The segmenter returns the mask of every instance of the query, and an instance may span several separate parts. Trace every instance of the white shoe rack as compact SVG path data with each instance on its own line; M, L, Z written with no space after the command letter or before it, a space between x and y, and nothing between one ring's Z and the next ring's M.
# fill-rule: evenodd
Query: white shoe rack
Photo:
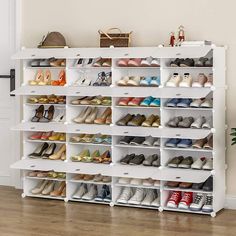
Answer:
M36 185L37 179L27 178L27 171L38 170L46 171L51 170L67 173L66 179L67 189L65 201L73 200L72 196L79 183L72 181L73 174L99 174L112 176L111 188L112 196L111 206L118 205L116 201L123 187L117 184L118 177L139 178L143 179L150 178L161 181L160 187L154 187L158 190L160 197L160 206L153 209L168 210L166 204L171 191L164 186L167 181L191 182L196 183L204 182L209 176L213 175L213 211L210 216L215 216L217 212L223 208L225 197L225 105L225 48L214 46L199 47L177 47L171 48L167 47L131 48L75 48L53 49L23 49L12 58L22 61L22 85L12 93L23 96L23 113L22 122L12 129L23 132L23 147L21 160L13 164L12 168L23 170L23 196L34 196L29 191ZM74 162L70 160L71 155L78 153L83 146L69 143L71 135L80 133L95 134L99 133L112 135L112 143L109 148L112 153L112 164L101 164ZM72 119L79 114L81 107L70 106L70 101L79 96L112 96L112 125L78 124L72 123ZM37 131L53 131L64 132L68 135L66 141L67 153L67 159L63 161L58 161L38 159L30 159L26 156L35 149L39 142L30 142L26 139L30 134ZM34 113L34 109L39 105L28 105L26 101L27 97L39 95L66 95L67 102L64 106L66 113L66 123L33 123L29 121ZM38 69L29 66L32 59L52 58L66 58L66 75L67 83L64 87L56 86L29 86L28 81L33 79ZM201 72L206 74L213 73L213 86L209 88L166 88L165 83L173 72L181 74L188 72L195 78ZM196 117L200 114L213 117L213 126L211 130L197 129L191 129L169 128L165 126L170 117L179 115ZM180 154L184 156L191 155L195 158L203 156L213 159L213 171L169 168L165 165L171 158ZM133 127L117 126L116 122L127 113L159 114L161 118L161 126L157 128ZM213 137L213 151L190 149L171 149L164 146L165 141L169 138L189 138L194 140L206 137L212 133ZM165 108L165 101L169 98L202 98L205 97L213 97L213 108L208 110L190 108L186 109L180 108ZM120 164L119 160L129 152L151 154L156 153L160 155L161 161L161 167L129 166ZM76 87L71 85L84 71L95 80L99 71L112 71L112 85L108 87ZM160 87L119 87L115 84L124 75L151 76L160 75L161 83ZM146 97L152 96L161 98L161 108L144 108L120 107L115 104L119 97ZM155 148L130 146L124 147L118 144L119 136L150 136L161 138L161 147ZM160 68L145 67L135 68L127 67L123 68L117 67L117 59L122 58L144 58L150 56L160 58L161 64ZM213 67L209 68L203 67L169 67L169 62L175 58L199 58L206 55L213 56ZM112 68L75 68L74 63L80 58L99 58L97 57L112 58ZM42 69L50 69L55 80L61 68L41 68ZM194 212L187 210L171 209L175 211ZM108 147L101 147L102 151ZM140 205L136 207L144 207Z

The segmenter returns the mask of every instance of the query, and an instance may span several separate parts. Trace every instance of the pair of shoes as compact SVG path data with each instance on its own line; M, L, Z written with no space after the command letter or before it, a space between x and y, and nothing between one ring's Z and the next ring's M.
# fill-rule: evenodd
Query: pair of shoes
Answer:
M58 151L55 152L57 146L55 143L51 143L50 145L46 142L43 143L37 147L36 148L33 152L28 155L29 158L41 158L45 159L60 160L58 159L65 160L66 158L66 145L64 144L60 147Z
M51 81L51 85L54 86L64 86L66 83L66 75L65 70L61 70L58 76L58 80L55 80Z
M198 159L194 161L193 158L194 157L189 156L184 158L183 156L176 156L169 161L167 165L168 167L177 168L183 168L188 169L190 168L195 169L212 170L213 168L213 162L212 158L207 159L204 157L198 158Z
M214 191L213 190L213 178L211 175L205 182L199 183L195 183L192 185L192 189L197 190L202 190L208 192Z
M92 151L94 152L91 155L89 149L84 149L86 150L82 150L79 154L71 156L71 160L74 162L87 162L102 163L107 164L111 163L111 154L109 150L107 150L102 154L101 155L99 150Z
M170 66L173 67L193 67L195 64L194 60L190 58L183 59L177 58L176 59L170 62Z
M78 68L85 67L85 68L90 67L111 67L111 59L109 58L102 58L100 57L95 59L91 58L86 58L88 59L81 58L77 60L74 66Z
M197 108L212 108L213 106L213 99L194 99L190 105L190 107Z
M166 181L165 187L168 188L174 188L187 189L191 189L191 188L193 184L194 183L184 182L168 181L167 183Z
M65 104L66 102L66 96L59 96L52 95L48 96L44 96L30 97L27 99L27 103L34 104Z
M46 171L33 171L29 172L27 176L33 178L37 178L35 177L42 178L46 178L61 179L65 179L66 177L66 173L62 172Z
M65 67L66 61L65 59L58 59L54 58L50 58L48 59L35 59L31 61L30 62L30 66L33 67Z
M159 127L160 125L160 117L157 115L150 115L147 119L145 115L139 115L141 114L134 115L128 114L116 122L117 125L122 126L135 126L152 127Z
M35 76L34 80L30 80L28 81L29 85L40 85L44 86L47 85L51 85L51 74L50 70L46 70L44 73L43 70L38 70Z
M142 205L149 206L158 207L160 203L160 200L159 195L156 190L152 189L149 189L147 190L143 188L136 188L124 187L122 190L120 195L117 200L117 203L126 204L138 205Z
M142 77L139 84L141 86L154 86L158 87L160 84L160 76L153 76L149 77Z
M118 106L148 106L159 107L160 105L160 100L159 98L155 98L151 96L149 97L144 98L136 97L125 97L121 98L118 102Z
M196 67L212 67L213 65L213 57L210 58L202 57L198 59L195 64Z
M81 135L76 135L71 137L70 140L70 142L77 143L88 143L105 144L111 144L111 142L112 140L110 135L105 135L99 134L95 135L91 134L79 134Z
M152 67L160 67L160 60L156 58L148 57L146 58L142 58L144 59L138 58L130 58L132 59L127 58L123 58L118 60L117 65L120 67Z
M130 178L129 178L122 177L118 179L117 183L119 184L126 185L143 186L156 186L156 187L160 186L160 181L158 180L154 180L150 178L146 179Z
M192 146L193 148L202 149L208 149L212 150L213 148L213 136L211 135L208 139L207 137L202 139L196 140Z
M166 147L174 148L178 147L176 148L188 148L192 146L192 140L190 139L181 139L175 138L171 138L167 140L165 144Z
M35 114L31 119L32 122L48 122L52 121L54 114L54 112L55 110L53 105L49 106L50 107L46 110L45 111L44 105L40 105L35 111Z
M109 176L104 176L100 174L94 175L92 175L78 174L74 176L73 179L73 180L86 181L102 182L106 183L110 183L112 180L113 179Z
M189 107L193 100L192 99L184 98L173 98L171 99L166 102L166 106L169 107L178 107L185 108Z
M82 97L75 99L74 98L71 102L72 105L95 105L100 106L98 105L107 106L111 106L111 97L105 97L99 96L93 97L85 96L87 97Z
M154 138L150 136L146 137L147 138L143 137L135 137L129 136L125 136L120 139L119 144L126 145L131 145L142 146L140 145L147 146L160 146L160 139L158 138Z
M195 128L200 129L200 128L207 129L211 129L212 127L212 117L206 118L204 116L200 116L191 124L191 128Z
M93 86L110 86L112 83L112 72L104 73L106 72L100 72L98 75L98 77L94 83L93 82Z
M93 107L86 107L77 117L73 119L74 122L79 123L96 124L103 124L110 125L111 123L111 112L112 112L110 107L106 108L104 112L99 116L98 115L99 110L97 107L91 108Z
M145 156L143 154L137 155L136 156L133 152L132 154L128 154L120 160L120 163L125 165L129 164L130 165L141 165L141 164L145 166L152 166L159 167L160 165L160 158L157 154L149 155L146 159Z
M97 186L93 184L90 185L89 190L87 184L82 183L79 187L75 192L72 197L72 198L81 200L80 199L89 201L90 200L94 200L94 199L97 194Z
M31 190L31 193L37 195L41 194L44 195L49 195L53 197L66 197L66 185L65 181L60 182L56 181L47 180L43 180L39 182L36 187Z
M103 185L99 192L98 193L94 200L100 202L111 202L111 191L109 186L107 185Z
M30 138L28 139L35 140L43 140L60 141L64 141L66 140L66 136L65 133L60 133L49 131L51 132L38 132L34 133L28 137Z
M149 77L131 76L123 76L117 83L118 86L159 86L160 84L160 77L158 76Z
M213 197L211 194L207 194L197 193L193 201L193 193L191 192L184 192L183 196L181 196L181 191L173 191L170 196L167 203L167 207L170 208L177 208L187 210L198 211L202 210L204 212L212 212L213 210L212 201L213 203Z

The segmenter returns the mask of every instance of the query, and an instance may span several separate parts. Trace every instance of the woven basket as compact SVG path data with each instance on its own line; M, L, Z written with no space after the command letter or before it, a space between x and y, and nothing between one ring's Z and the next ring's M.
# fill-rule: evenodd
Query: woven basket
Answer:
M106 32L101 31L103 30L99 30L98 32L100 35L100 47L108 47L112 46L117 47L129 47L130 45L131 40L131 36L132 32L128 33L122 33L122 31L118 28L111 28ZM113 31L118 31L117 33Z

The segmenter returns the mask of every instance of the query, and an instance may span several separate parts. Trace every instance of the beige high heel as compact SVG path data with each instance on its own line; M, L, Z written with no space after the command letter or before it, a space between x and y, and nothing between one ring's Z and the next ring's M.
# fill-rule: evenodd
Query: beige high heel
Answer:
M94 108L93 109L89 115L89 116L86 117L85 122L85 123L90 124L94 123L95 118L96 119L98 112L98 108L96 107Z
M56 197L61 196L66 185L66 184L64 181L60 183L59 187L50 193L50 195Z
M37 85L44 80L44 75L42 70L38 70L38 71L35 76L35 79L33 80L29 80L29 85Z
M51 72L48 70L46 70L45 75L43 79L44 80L42 80L37 84L42 86L49 85L51 84Z
M54 160L58 160L62 158L60 157L64 154L62 153L66 151L66 146L64 143L57 152L50 156L49 155L49 159Z
M112 112L110 107L108 108L106 108L106 109L102 115L96 119L94 121L95 124L105 124L106 122L107 117L110 116L111 116L111 112Z

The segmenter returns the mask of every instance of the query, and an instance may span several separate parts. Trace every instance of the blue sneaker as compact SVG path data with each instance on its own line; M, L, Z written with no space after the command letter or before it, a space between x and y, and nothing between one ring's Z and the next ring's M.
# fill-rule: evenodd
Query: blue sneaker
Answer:
M176 138L172 138L168 140L165 144L166 147L172 147L173 148L177 146L177 144L182 140L177 138Z
M183 98L185 99L180 99L179 104L178 102L177 107L182 107L186 108L189 107L192 102L192 99Z
M159 107L160 107L160 98L155 98L150 104L150 106Z
M182 139L177 145L177 147L183 148L187 148L192 146L192 140L190 139Z
M154 101L155 98L151 96L147 97L140 103L140 106L150 106L151 102Z
M140 85L145 86L150 86L151 80L152 82L152 77L145 77L140 81Z
M102 188L95 198L94 200L97 201L101 201L99 202L103 201L104 201L104 200L107 196L108 195L110 194L110 191L108 186L107 185L103 185Z
M176 107L177 105L181 100L182 99L174 98L169 100L168 100L166 104L167 107Z
M157 88L160 84L160 76L155 76L157 77L152 77L152 79L150 83L151 86L157 86Z

